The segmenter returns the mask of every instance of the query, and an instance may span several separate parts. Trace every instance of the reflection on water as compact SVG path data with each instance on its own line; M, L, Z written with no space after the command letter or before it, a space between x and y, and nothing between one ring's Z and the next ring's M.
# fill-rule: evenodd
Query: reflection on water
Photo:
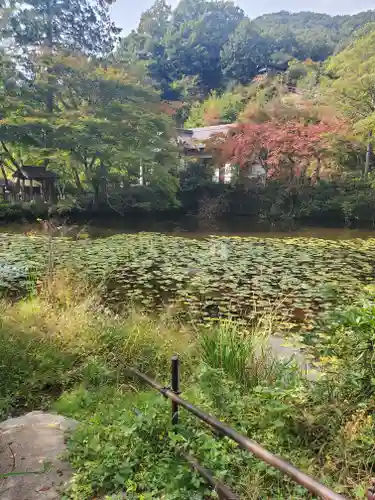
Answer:
M248 231L238 231L238 227L232 232L227 230L223 231L215 229L205 229L193 231L185 231L177 227L171 228L153 227L149 229L143 227L136 229L137 228L105 227L93 224L72 225L64 224L65 225L54 224L52 231L54 236L65 236L75 238L85 238L90 237L95 238L106 237L118 234L130 234L140 232L160 232L172 236L180 236L190 238L202 238L214 235L223 236L255 237L262 238L294 238L302 237L328 239L337 240L359 238L365 239L370 238L375 238L375 230L363 229L337 228L311 227L300 228L297 230L287 230L283 231L270 229L266 231L258 226ZM8 224L0 226L0 233L8 233L29 234L46 232L46 228L37 223L35 224Z

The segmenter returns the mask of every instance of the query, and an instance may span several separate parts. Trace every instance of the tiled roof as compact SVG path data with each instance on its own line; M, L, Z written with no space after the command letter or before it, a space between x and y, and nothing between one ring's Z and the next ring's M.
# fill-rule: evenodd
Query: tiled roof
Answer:
M234 124L226 124L204 127L196 128L192 128L193 134L193 140L198 141L205 141L209 139L215 135L229 132L230 129L235 127L238 125L233 123Z
M238 124L224 124L212 126L187 129L177 129L178 142L183 145L185 149L192 150L203 151L205 147L204 142L208 140L214 136L219 134L223 134L227 133L230 129L236 127Z
M43 166L35 166L25 165L20 168L22 176L18 171L13 174L13 177L17 178L18 177L23 177L26 179L33 179L37 180L42 179L55 179L57 176L57 174L51 171L49 171Z

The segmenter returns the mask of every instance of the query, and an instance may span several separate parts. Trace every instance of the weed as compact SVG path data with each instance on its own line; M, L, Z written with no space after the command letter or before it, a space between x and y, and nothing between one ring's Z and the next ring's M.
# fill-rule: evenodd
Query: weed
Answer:
M169 358L175 353L183 353L186 360L185 377L190 373L190 365L194 357L193 334L181 325L172 321L167 314L159 320L134 311L124 318L107 310L98 302L94 291L86 284L75 280L64 273L59 273L52 278L41 283L37 295L14 303L0 302L0 369L3 374L0 380L0 412L4 415L21 412L26 409L45 408L63 391L83 381L88 386L99 386L104 382L116 382L130 366L136 366L153 376L162 376L169 372Z

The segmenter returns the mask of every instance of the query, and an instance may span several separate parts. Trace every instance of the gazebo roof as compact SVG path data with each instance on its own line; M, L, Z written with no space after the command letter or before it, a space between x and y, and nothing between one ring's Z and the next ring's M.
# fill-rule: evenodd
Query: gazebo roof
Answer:
M40 181L45 180L53 180L57 178L57 174L53 172L48 170L43 166L36 166L24 165L18 170L13 174L13 178L18 178L32 180Z

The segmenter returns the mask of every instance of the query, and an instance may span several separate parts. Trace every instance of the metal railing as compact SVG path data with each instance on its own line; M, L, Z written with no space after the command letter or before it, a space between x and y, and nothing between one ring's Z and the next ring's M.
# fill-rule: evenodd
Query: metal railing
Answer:
M326 500L346 500L345 497L333 491L321 483L305 473L296 468L291 464L270 452L253 440L239 433L234 429L185 400L180 397L179 370L179 358L173 355L171 363L171 387L164 387L160 384L135 368L130 369L130 372L145 382L172 402L172 424L177 425L179 421L179 408L180 406L198 418L223 435L238 443L241 448L248 451L264 462L282 472L289 477L296 483L302 486L315 495ZM213 477L211 473L201 466L194 458L185 453L180 453L196 471L200 473L213 488L217 491L219 498L224 499L233 500L238 498L228 487Z

